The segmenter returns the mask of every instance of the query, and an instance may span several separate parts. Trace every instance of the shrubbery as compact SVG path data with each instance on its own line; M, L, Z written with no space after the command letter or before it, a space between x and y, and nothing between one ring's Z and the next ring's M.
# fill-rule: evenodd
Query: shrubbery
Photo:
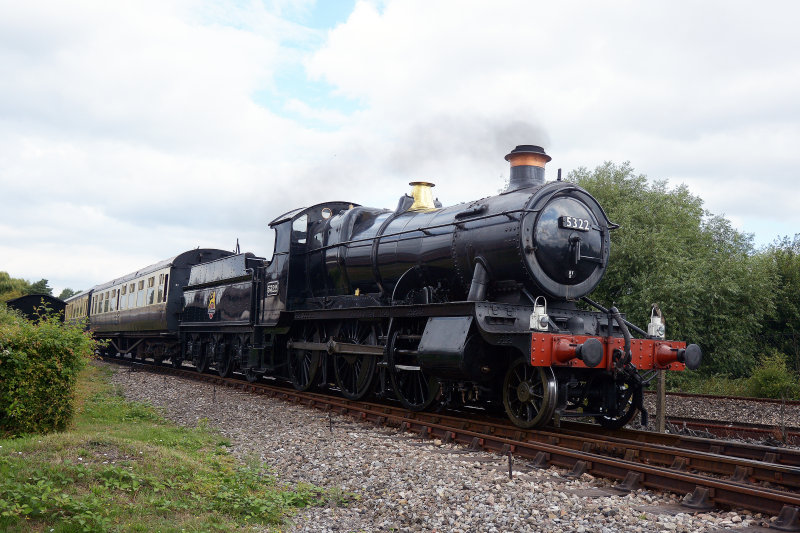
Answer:
M68 325L61 322L57 316L43 316L36 325L0 304L0 435L5 436L29 433L44 433L64 429L71 420L73 413L74 390L78 374L94 351L96 342L83 329L81 325Z
M710 374L697 371L669 372L667 376L667 385L669 390L693 393L729 396L768 398L792 400L800 400L800 376L788 367L786 356L780 352L774 351L760 357L759 362L753 369L749 377L734 378L728 375L720 374Z
M800 386L797 374L788 369L785 356L777 352L763 357L759 365L754 368L750 377L747 381L750 394L755 397L797 399L800 395Z

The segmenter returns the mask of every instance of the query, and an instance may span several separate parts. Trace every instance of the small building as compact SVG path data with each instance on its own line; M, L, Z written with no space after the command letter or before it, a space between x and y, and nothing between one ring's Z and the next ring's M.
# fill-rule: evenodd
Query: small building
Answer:
M50 309L54 312L59 313L62 321L64 320L64 311L66 304L63 300L49 295L36 294L32 295L27 295L9 300L5 303L7 307L20 311L24 316L30 320L36 321L43 312L45 307Z

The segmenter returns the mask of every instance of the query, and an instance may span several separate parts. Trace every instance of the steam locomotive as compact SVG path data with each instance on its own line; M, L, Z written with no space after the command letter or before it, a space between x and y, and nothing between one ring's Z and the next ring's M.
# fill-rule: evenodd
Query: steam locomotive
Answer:
M529 429L566 416L593 417L605 427L622 427L640 410L646 419L641 397L647 370L697 368L702 357L699 346L664 340L663 324L656 316L645 331L628 322L616 308L607 309L586 297L601 280L608 264L611 231L616 228L597 201L584 189L560 180L545 182L545 165L551 159L540 146L519 145L506 156L511 165L508 187L498 195L444 208L434 197L430 182L412 182L412 195L402 195L395 210L366 207L350 202L328 202L290 211L269 222L276 235L272 259L214 249L197 249L98 286L67 301L67 318L87 317L96 336L108 340L109 351L179 365L190 361L200 373L213 369L224 377L239 372L252 381L266 375L290 380L296 389L330 388L353 400L372 395L394 398L413 411L439 404L503 409L513 423Z

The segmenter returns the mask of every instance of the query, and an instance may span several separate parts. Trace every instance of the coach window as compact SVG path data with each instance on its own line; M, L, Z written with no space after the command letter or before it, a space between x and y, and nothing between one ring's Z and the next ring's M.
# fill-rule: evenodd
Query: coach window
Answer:
M151 305L154 303L155 295L155 276L148 278L147 283L148 288L147 291L146 301L146 305Z
M119 310L123 310L126 309L127 305L127 284L126 284L122 286L122 287L119 291Z
M138 283L138 288L136 298L136 307L140 307L144 305L144 280L140 280Z
M104 301L104 312L108 312L109 310L109 291L106 291Z
M159 275L158 284L157 303L162 303L163 301L163 289L164 275L163 273Z
M127 306L129 309L134 307L135 305L135 283L131 283L129 286L128 291L128 306Z
M109 311L113 311L112 312L116 310L116 289L112 289L111 292L111 299L109 305Z

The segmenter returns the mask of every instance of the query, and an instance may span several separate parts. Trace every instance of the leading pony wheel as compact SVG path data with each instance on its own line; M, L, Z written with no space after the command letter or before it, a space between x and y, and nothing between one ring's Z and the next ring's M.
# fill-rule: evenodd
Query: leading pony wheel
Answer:
M557 404L557 383L551 367L534 367L530 365L528 358L522 357L513 362L507 370L503 386L503 401L507 415L515 425L524 428L532 428L545 425L551 420Z
M609 429L620 429L629 423L633 418L642 402L642 386L627 382L615 383L617 399L617 410L615 414L596 416L595 420L602 426Z

